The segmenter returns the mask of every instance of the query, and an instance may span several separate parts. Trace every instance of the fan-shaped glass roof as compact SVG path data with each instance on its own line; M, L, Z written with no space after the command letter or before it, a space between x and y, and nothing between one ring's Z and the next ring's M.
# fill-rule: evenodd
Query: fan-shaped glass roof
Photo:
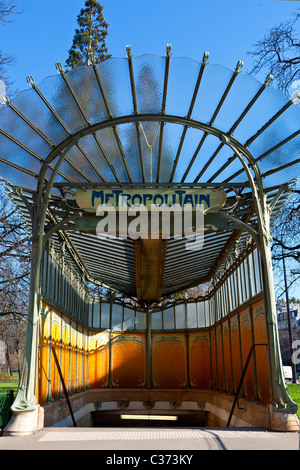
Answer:
M39 186L50 180L54 168L63 153L64 155L55 178L47 219L50 225L62 219L56 210L66 199L70 207L75 207L75 192L78 187L115 186L199 186L224 188L229 199L235 196L237 190L244 195L244 202L240 208L240 218L247 214L255 218L248 178L241 160L241 154L251 172L255 167L260 172L265 192L270 195L274 189L298 177L300 170L300 108L291 100L270 86L270 76L262 83L242 73L240 61L233 71L219 65L209 65L207 53L200 62L185 58L172 58L169 48L165 57L146 55L134 58L129 47L127 58L113 58L96 65L78 67L66 73L57 65L59 73L46 79L38 86L32 77L28 77L31 88L18 94L12 102L8 100L0 113L0 176L14 187L21 188L29 201ZM87 273L93 278L129 294L135 294L135 267L134 240L102 241L93 235L75 231L65 234ZM232 239L232 231L224 229L209 236L201 252L186 254L180 241L170 240L166 248L165 281L162 290L164 294L198 283L212 275L214 267L220 264L222 254ZM15 191L15 198L27 218L26 207ZM176 272L176 282L171 282Z

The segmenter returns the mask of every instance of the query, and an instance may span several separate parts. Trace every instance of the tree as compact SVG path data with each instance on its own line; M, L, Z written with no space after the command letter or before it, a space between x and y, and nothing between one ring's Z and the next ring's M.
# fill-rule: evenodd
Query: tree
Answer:
M0 95L7 93L11 83L8 78L7 73L7 66L14 64L15 60L14 56L7 55L1 48L0 50ZM11 0L0 0L0 26L4 26L6 24L10 22L9 16L17 13L16 8L16 4Z
M16 211L12 206L2 190L0 192L1 203L0 212L0 318L6 316L11 315L16 318L23 318L27 313L27 301L29 284L30 264L30 243L29 236L25 231Z
M12 374L13 369L17 369L20 377L24 354L26 341L26 322L25 318L18 317L18 319L12 315L8 315L0 320L0 339L4 341L6 347L5 352L7 366L9 375L13 375Z
M108 52L105 39L108 33L108 24L105 20L102 12L103 8L97 0L85 0L85 8L82 8L77 18L77 22L80 28L75 30L75 35L73 39L73 44L69 52L69 56L66 62L66 66L71 69L79 65L91 65L91 55L97 64L111 57L107 52Z
M300 235L299 231L300 221L300 191L295 189L288 202L281 212L274 226L272 234L272 257L275 276L278 280L278 282L275 286L277 298L284 297L285 291L284 284L282 280L283 270L283 260L285 261L287 278L287 282L288 288L293 288L300 283Z
M250 73L257 74L264 68L267 72L273 75L274 83L276 83L279 89L288 94L288 91L293 82L300 78L300 39L297 35L296 29L296 24L300 17L300 10L297 10L289 20L274 26L269 30L262 40L260 40L254 45L255 49L247 53L255 58L254 65Z
M254 50L247 53L255 59L253 67L250 73L256 74L263 70L273 75L273 81L278 87L282 91L287 95L293 92L293 84L298 84L300 77L300 39L296 29L300 18L300 9L298 9L289 20L283 22L275 26L268 30L263 39L259 40L254 46ZM272 246L272 258L275 277L278 281L275 286L275 290L278 297L281 297L285 292L283 278L283 259L285 262L288 287L295 287L300 281L300 235L299 231L300 217L300 199L299 182L298 185L276 221L272 235L273 239Z

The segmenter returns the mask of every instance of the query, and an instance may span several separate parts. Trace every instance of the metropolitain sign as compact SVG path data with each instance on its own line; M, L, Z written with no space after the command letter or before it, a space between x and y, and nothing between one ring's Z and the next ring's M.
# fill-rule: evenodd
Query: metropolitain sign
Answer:
M178 206L182 208L189 206L192 210L202 204L205 211L212 208L219 208L224 206L226 202L226 192L222 189L174 189L170 188L164 189L135 189L131 188L117 189L97 189L78 190L76 194L76 201L79 207L85 211L90 212L96 212L99 206L113 206L117 211L126 210L133 206L143 206L150 210L151 206L164 207Z

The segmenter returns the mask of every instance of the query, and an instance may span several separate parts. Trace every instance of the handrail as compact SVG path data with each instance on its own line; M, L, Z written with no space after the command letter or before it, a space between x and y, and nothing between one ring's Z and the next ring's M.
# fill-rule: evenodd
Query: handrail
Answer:
M54 347L53 346L43 345L39 345L39 347L50 347L52 351L54 358L58 371L63 388L63 389L66 399L74 427L77 427L70 401L69 396L65 383L62 373L58 358Z
M239 384L235 394L235 396L226 427L229 427L233 413L236 404L238 400L239 395L248 366L254 350L256 346L267 346L267 344L265 343L259 343L257 344L253 344L250 349L243 369Z

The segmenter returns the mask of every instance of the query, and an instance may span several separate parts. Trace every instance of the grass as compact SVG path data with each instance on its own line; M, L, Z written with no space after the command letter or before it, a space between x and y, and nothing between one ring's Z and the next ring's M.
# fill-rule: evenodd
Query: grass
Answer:
M17 372L14 372L11 380L7 378L5 379L7 380L0 380L0 391L3 390L10 390L12 389L16 393L19 383L19 377Z
M287 385L287 389L290 396L295 403L298 404L299 408L298 409L297 416L300 420L300 384L296 384L288 383Z

